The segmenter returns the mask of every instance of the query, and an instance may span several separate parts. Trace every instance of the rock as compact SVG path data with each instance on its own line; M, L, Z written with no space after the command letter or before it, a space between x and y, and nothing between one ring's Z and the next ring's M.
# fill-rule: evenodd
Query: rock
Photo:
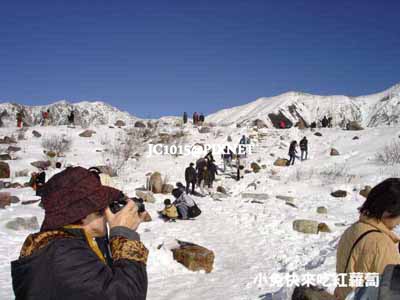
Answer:
M34 137L39 138L42 136L38 131L34 130L33 129L32 133Z
M252 171L247 169L245 169L244 172L245 174L249 174L253 172Z
M330 233L332 232L328 226L327 224L323 223L319 223L318 226L318 232Z
M315 221L309 220L295 220L293 223L293 229L296 231L308 234L318 234L319 230L319 223Z
M328 211L326 207L321 206L317 208L317 213L320 214L327 214L328 212Z
M32 162L31 165L41 170L45 170L51 166L51 162L49 161L35 161L37 162Z
M297 208L297 206L291 202L285 202L285 204L292 207Z
M284 166L288 166L289 162L289 160L287 159L283 159L279 158L274 162L274 166L279 166L283 167Z
M29 205L34 204L40 202L40 199L36 200L30 200L22 201L21 205Z
M0 209L4 209L7 206L11 205L11 194L6 192L1 192L0 195Z
M175 260L183 265L188 269L192 271L198 271L203 270L207 273L210 273L213 269L213 265L215 256L213 251L201 246L195 244L179 241L178 240L179 248L172 249L173 255L174 260Z
M313 135L320 137L323 135L319 132L317 132Z
M227 142L232 142L232 137L229 135L227 139Z
M19 183L11 183L6 187L9 188L21 188L24 186Z
M211 131L212 130L208 127L202 127L199 129L199 133L206 134L206 133L210 133Z
M149 184L152 192L155 193L162 193L162 186L163 184L161 174L158 172L154 172L150 177L150 179Z
M113 124L117 127L122 127L126 126L126 123L125 122L121 120L117 120L115 124Z
M336 298L332 295L327 292L323 289L312 286L309 287L305 286L299 286L294 289L291 300L335 300Z
M262 165L261 166L262 169L266 169L268 167L264 164Z
M332 148L330 154L332 156L339 156L340 155L338 151L336 149Z
M27 230L34 231L39 229L38 219L34 216L29 218L24 218L18 217L6 223L6 228L13 230L19 231L20 230Z
M7 149L7 151L8 153L21 151L21 148L19 147L13 146L9 146Z
M10 178L10 169L9 165L5 162L0 161L0 178Z
M92 135L96 133L95 131L91 130L86 130L78 135L81 137L89 138L93 136Z
M268 194L264 193L241 193L241 197L245 199L251 198L252 199L263 200L267 200L271 197Z
M135 128L146 128L146 126L144 122L140 121L136 121L134 125Z
M256 162L252 162L251 165L251 167L254 173L258 173L261 169L261 167Z
M226 195L227 193L226 189L222 186L218 186L217 188L217 192L221 193Z
M0 154L0 161L5 161L10 160L12 159L10 155L8 154Z
M347 196L347 192L343 190L338 190L336 191L331 193L331 196L338 198L342 198Z
M163 184L162 187L162 193L165 194L170 194L174 188L174 186L170 184Z
M155 198L152 192L150 191L146 191L136 190L136 196L143 199L145 202L154 203L155 203Z
M357 136L353 137L353 140L359 140L359 138L360 137Z
M349 129L347 130L359 131L357 130L362 130L364 129L357 121L353 121L349 123L347 128Z
M368 197L368 195L372 189L372 187L368 185L364 187L365 188L360 191L360 195L366 198Z
M275 197L280 200L285 200L283 201L294 203L294 199L295 201L294 197L288 196L284 196L279 195L275 196Z
M16 204L20 202L20 199L16 196L11 196L11 202L12 204Z
M10 137L6 136L2 139L0 139L0 144L17 144L17 142L15 138L14 137Z
M6 186L4 181L0 181L0 189L4 189L5 187Z
M144 217L143 221L146 222L151 222L152 220L152 218L150 214L148 213L150 212L145 211Z
M253 126L255 126L259 129L263 128L267 128L267 126L264 121L260 119L257 119L253 121Z
M47 151L46 154L49 158L55 158L57 155L57 153L53 151Z

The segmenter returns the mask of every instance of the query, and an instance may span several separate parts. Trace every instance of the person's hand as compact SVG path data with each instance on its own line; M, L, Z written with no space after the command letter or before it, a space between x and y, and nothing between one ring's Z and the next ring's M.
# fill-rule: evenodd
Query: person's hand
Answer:
M140 224L144 220L145 212L139 215L137 210L138 210L137 206L134 201L128 199L124 208L115 214L113 214L109 207L106 208L105 213L106 220L109 225L110 229L119 226L126 227L132 230L136 230Z

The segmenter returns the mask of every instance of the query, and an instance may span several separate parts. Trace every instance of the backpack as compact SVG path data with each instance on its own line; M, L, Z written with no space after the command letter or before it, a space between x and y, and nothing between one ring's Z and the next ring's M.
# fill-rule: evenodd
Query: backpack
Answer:
M191 218L195 218L201 214L201 210L200 209L197 205L196 203L194 206L188 208L188 217Z
M357 288L354 293L354 300L395 300L400 299L400 265L387 265L382 275L380 276L379 287L367 287Z

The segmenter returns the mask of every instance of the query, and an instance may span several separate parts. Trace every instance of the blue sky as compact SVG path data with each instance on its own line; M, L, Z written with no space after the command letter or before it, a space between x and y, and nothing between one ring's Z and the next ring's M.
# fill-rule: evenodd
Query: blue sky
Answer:
M140 117L157 117L163 115L179 115L182 111L210 113L219 109L243 104L262 96L271 96L290 90L298 90L311 93L360 95L380 91L400 82L400 0L372 1L270 0L157 1L51 0L31 1L1 1L0 6L0 100L33 105L50 103L60 99L75 100L102 100Z

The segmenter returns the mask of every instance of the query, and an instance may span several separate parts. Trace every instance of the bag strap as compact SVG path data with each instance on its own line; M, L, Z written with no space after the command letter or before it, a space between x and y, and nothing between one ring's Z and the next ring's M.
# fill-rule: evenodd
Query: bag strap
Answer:
M351 257L353 251L356 246L364 237L370 233L375 232L382 232L378 230L370 230L365 232L354 242L354 243L350 251L349 256L347 260L345 270L344 268L344 273L346 273Z

